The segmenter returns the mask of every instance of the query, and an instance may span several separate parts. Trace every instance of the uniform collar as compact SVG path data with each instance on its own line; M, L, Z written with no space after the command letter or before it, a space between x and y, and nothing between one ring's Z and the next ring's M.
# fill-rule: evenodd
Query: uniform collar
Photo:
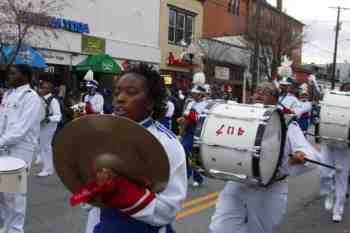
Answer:
M47 99L53 95L50 93L46 95L45 94L44 98Z
M29 84L25 84L25 85L20 86L16 88L11 89L16 92L22 92L27 90L30 89L30 85Z
M144 120L138 123L141 125L146 128L150 127L152 125L154 121L152 117L149 117Z

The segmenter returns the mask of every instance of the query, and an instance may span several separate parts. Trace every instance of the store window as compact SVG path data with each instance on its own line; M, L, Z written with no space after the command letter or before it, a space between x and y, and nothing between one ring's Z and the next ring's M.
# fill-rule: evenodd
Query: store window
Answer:
M240 0L229 0L228 7L228 12L234 15L235 15L239 16L240 10L239 12L240 8Z
M195 15L192 13L178 9L174 8L170 8L169 11L169 22L168 39L169 43L181 45L181 41L185 41L188 46L191 42L191 41L194 31L194 23Z

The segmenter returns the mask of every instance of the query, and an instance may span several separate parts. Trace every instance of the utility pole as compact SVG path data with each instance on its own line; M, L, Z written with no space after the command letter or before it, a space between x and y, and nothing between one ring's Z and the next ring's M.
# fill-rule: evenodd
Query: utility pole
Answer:
M254 53L253 66L252 85L252 92L254 92L256 88L258 79L258 67L259 69L258 62L260 54L259 52L260 46L260 35L259 30L260 30L261 10L261 0L256 0L256 10L255 21L256 19L255 26L255 38Z
M344 10L350 10L350 8L343 8L339 6L337 7L329 7L332 9L337 9L337 16L336 29L335 27L336 33L335 39L334 54L333 58L332 75L332 82L331 87L333 91L335 88L336 71L337 57L338 45L339 31L341 30L340 15L341 11Z

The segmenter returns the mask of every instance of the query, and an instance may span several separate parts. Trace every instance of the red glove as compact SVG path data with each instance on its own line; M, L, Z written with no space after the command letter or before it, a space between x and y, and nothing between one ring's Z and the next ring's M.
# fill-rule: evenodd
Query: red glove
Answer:
M92 200L98 196L96 195L101 195L102 202L109 207L119 209L128 215L132 215L143 209L155 198L155 194L147 189L138 186L131 182L127 179L123 177L115 177L105 182L101 185L97 185L96 181L90 183L82 188L70 198L70 202L71 206L75 206L79 204L88 202Z
M191 110L187 116L186 118L188 123L193 124L195 124L197 122L198 118L198 113L196 111L192 110Z
M93 109L92 104L90 102L86 102L85 109L86 114L94 114L95 113Z
M117 177L113 179L113 185L115 189L111 191L102 193L102 199L103 203L110 207L119 209L128 215L132 215L143 209L155 198L155 194L147 189L141 187L131 182L127 179L123 177Z
M294 114L294 112L289 109L285 107L283 107L282 112L286 114Z
M70 198L70 204L71 206L75 206L82 203L86 203L92 200L101 192L106 192L110 191L114 188L114 184L113 180L109 180L107 181L101 185L97 185L96 181L91 182L82 188Z

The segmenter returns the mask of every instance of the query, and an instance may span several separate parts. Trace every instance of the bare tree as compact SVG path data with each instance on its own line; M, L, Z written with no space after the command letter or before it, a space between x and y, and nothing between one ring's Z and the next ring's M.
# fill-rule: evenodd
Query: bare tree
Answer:
M266 76L270 79L272 75L280 64L283 55L293 58L295 63L300 63L293 54L294 53L300 51L303 43L305 43L305 36L302 30L302 25L282 12L278 13L277 12L265 11L260 19L258 33L256 27L256 17L252 17L249 23L247 32L244 36L247 41L252 42L247 44L249 50L254 51L254 42L256 39L256 35L259 35L258 42L260 45L259 57L260 73Z
M56 38L58 37L55 31L52 27L48 27L52 22L53 16L60 16L63 9L67 6L67 2L64 0L0 0L0 60L5 66L6 71L8 66L14 62L23 45L27 45L34 46L44 41L50 40L50 38ZM6 45L13 45L14 47L13 51L10 56L5 56L4 49Z

